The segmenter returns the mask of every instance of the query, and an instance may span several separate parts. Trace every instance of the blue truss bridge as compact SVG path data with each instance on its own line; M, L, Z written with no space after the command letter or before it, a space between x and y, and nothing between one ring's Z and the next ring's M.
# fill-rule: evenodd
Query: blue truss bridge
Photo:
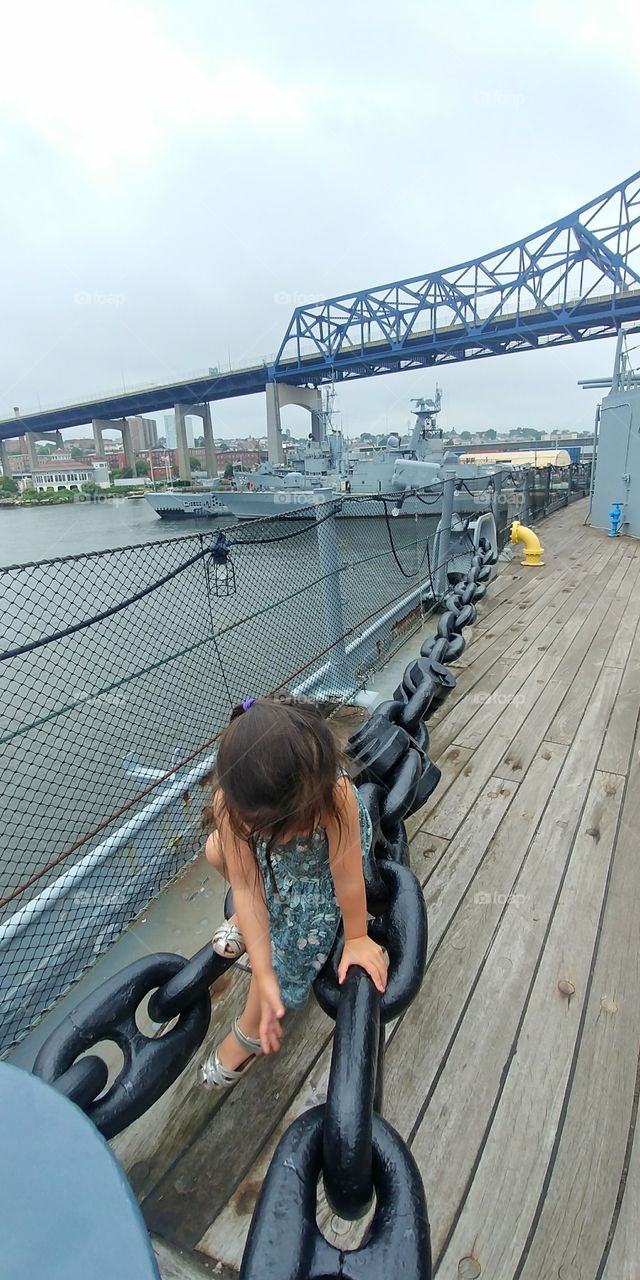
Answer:
M640 322L640 171L563 218L518 241L483 256L445 269L325 300L295 309L274 362L132 390L26 414L18 413L0 423L0 441L21 435L56 430L97 420L114 420L180 405L182 412L219 400L263 391L279 393L282 403L292 402L291 388L316 388L328 383L614 336L624 322Z
M292 380L304 373L311 380L336 380L459 361L613 335L623 321L640 320L640 180L639 172L564 218L523 239L482 257L439 271L295 309L273 369L275 379Z

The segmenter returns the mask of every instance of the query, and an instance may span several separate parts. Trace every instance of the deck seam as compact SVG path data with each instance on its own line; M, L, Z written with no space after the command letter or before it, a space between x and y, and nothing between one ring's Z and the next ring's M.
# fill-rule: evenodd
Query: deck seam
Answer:
M525 997L508 1053L501 1072L495 1097L490 1109L481 1139L462 1192L438 1255L434 1262L434 1279L452 1240L461 1217L483 1156L504 1091L512 1064L517 1054L517 1046L540 968L544 958L549 935L554 921L563 888L565 884L596 770L597 758L586 782L582 802L576 815L576 820L567 855L553 900ZM558 779L545 806L545 813L558 783ZM412 1132L412 1143L417 1132L416 1126ZM574 742L580 727L574 736Z
M623 788L607 871L607 875L591 957L584 997L579 1019L571 1062L553 1144L537 1203L528 1233L518 1262L512 1280L519 1280L538 1226L545 1202L547 1193L553 1174L562 1137L583 1038L585 1025L588 1013L597 959L601 941L603 924L608 901L613 869L617 851L617 843L628 786L628 776ZM596 767L593 777L600 772ZM576 830L576 838L580 828L579 824ZM572 844L571 857L573 853L574 837Z

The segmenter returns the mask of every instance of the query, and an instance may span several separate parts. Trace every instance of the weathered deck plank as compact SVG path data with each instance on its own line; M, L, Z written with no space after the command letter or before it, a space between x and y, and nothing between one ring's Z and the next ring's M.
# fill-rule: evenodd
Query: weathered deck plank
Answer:
M480 706L494 693L499 704L502 699L502 683L519 659L523 646L504 645L503 634L485 654L485 660L474 663L459 682L460 696L456 702L449 701L444 704L443 714L432 737L433 751L437 754L455 741L461 741L460 732L476 714L475 707ZM543 599L555 603L555 619L560 614L571 619L562 629L566 639L566 646L572 645L574 636L593 612L593 603L584 601L584 593L581 581L573 586L562 586L557 579L553 588ZM594 589L606 588L610 554L598 557L594 565ZM475 648L468 651L475 654ZM542 602L538 599L539 608ZM531 759L535 748L531 752Z
M553 740L569 744L573 738L600 671L605 663L626 605L637 579L640 562L627 557L620 567L625 569L621 575L614 573L607 593L608 603L604 618L596 628L595 633L578 672L579 678L573 680L570 688L549 731L549 737ZM558 669L558 678L563 678L566 670L573 667L573 656L570 652ZM597 600L590 596L594 604L594 612L597 608ZM615 585L615 596L611 597Z
M630 659L625 670L618 695L605 736L598 767L606 772L625 774L629 767L629 761L632 745L635 737L640 711L640 659Z
M461 1028L442 1065L440 1079L414 1139L413 1148L421 1168L438 1170L433 1185L427 1185L435 1251L439 1254L450 1231L489 1123L503 1067L508 1061L527 989L539 962L548 925L570 856L570 850L598 755L603 729L597 730L615 696L616 674L603 672L597 705L592 703L590 720L566 757L500 923L491 952L478 979ZM556 795L563 795L560 813L552 802Z
M522 782L496 831L485 834L485 850L454 913L431 932L429 962L423 986L411 1009L411 1015L403 1019L387 1050L385 1066L387 1100L385 1114L403 1136L408 1137L417 1123L445 1063L460 1020L489 953L507 905L517 893L516 884L533 837L564 760L566 749L553 744L538 756L527 778ZM425 888L429 917L432 887L428 881Z
M640 958L638 948L638 922L640 918L640 878L637 873L637 833L640 816L640 765L636 751L625 796L592 976L588 985L586 1014L574 1057L572 1082L563 1102L565 1114L550 1166L521 1280L533 1280L553 1272L591 1276L604 1257L612 1226L617 1240L617 1201L625 1175L625 1158L633 1127L637 1061L629 1047L640 1044ZM617 1280L631 1280L631 1267L625 1270L621 1256L615 1274ZM623 730L619 761L629 763L630 748ZM638 1246L638 1221L636 1217L634 1245ZM571 1186L570 1206L563 1190ZM624 1242L625 1230L621 1229L618 1250ZM603 830L599 824L598 855Z
M551 1155L579 1028L623 790L622 780L616 775L597 774L592 783L584 815L552 913L549 930L529 989L526 975L521 974L517 949L500 950L500 958L508 955L517 974L521 1015L507 1053L493 1075L495 1096L480 1139L471 1186L455 1188L454 1218L442 1187L436 1192L443 1211L441 1218L434 1204L434 1215L438 1220L436 1249L445 1221L451 1221L452 1231L435 1272L439 1280L457 1280L461 1258L476 1257L486 1275L514 1275L523 1257ZM477 1025L469 1024L468 1048L477 1043ZM508 1194L511 1213L499 1212ZM575 992L569 996L562 994L562 983ZM439 1115L446 1110L446 1097L441 1098Z

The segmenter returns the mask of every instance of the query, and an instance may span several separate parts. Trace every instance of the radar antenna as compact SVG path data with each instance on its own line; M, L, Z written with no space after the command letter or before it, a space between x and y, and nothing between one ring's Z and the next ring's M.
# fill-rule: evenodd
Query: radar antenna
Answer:
M442 435L436 423L436 418L441 409L442 391L436 384L435 399L423 398L412 399L411 403L416 405L416 409L411 411L416 415L416 422L414 428L414 439L425 440Z

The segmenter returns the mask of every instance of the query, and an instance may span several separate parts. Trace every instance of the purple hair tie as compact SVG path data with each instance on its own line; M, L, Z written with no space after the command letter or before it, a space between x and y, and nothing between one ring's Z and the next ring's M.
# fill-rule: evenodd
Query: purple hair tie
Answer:
M246 699L242 702L242 708L244 712L248 711L254 704L256 700L255 698L251 697Z

